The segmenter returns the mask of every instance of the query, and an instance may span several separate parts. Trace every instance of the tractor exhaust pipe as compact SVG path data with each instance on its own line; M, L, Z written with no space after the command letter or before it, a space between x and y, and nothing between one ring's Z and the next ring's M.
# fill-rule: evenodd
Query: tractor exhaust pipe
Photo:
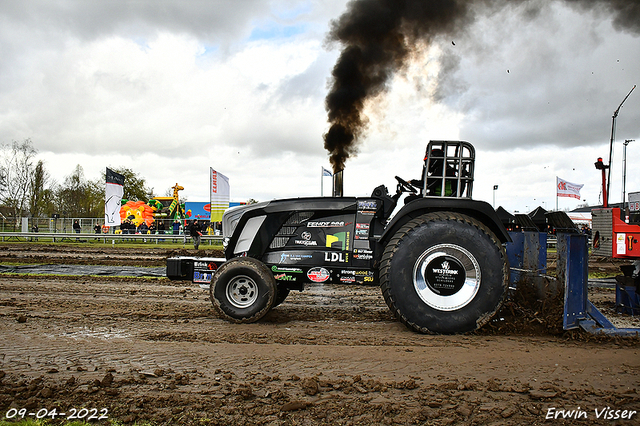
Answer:
M342 197L343 195L343 170L340 170L333 173L333 197Z

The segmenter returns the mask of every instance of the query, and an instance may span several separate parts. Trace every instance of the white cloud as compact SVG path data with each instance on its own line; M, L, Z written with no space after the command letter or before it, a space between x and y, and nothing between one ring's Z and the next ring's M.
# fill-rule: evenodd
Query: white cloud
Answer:
M208 167L212 166L231 178L233 199L239 200L319 195L321 166L329 167L321 136L327 129L324 98L330 73L339 51L323 47L329 22L345 10L345 1L148 2L72 1L4 2L0 8L0 73L0 142L31 138L54 178L60 182L80 163L89 179L97 178L107 166L132 168L160 195L177 182L185 187L183 194L192 201L208 199ZM639 35L617 30L608 14L585 13L558 3L528 2L480 19L452 39L441 39L391 82L389 93L368 106L369 127L358 156L348 160L345 172L345 194L367 195L382 182L394 191L396 174L406 179L418 177L427 140L464 138L477 146L475 197L492 202L494 184L499 184L495 202L513 211L540 204L555 207L555 175L584 186L583 195L590 204L598 203L600 177L592 164L598 156L607 157L612 112L638 78L640 43ZM640 91L631 96L620 113L611 193L614 202L620 197L622 139L640 139ZM638 164L640 148L629 145L628 164ZM640 189L640 177L627 176L627 192ZM558 207L573 207L578 201L564 199Z

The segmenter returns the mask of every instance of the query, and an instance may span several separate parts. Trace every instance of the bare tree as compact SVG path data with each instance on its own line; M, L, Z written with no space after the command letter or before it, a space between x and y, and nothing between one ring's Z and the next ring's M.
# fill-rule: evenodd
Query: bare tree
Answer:
M33 163L37 150L34 148L30 139L26 139L21 142L13 141L11 145L5 144L1 146L0 163L0 202L11 209L16 221L25 211L29 204L32 179L34 172L34 167Z

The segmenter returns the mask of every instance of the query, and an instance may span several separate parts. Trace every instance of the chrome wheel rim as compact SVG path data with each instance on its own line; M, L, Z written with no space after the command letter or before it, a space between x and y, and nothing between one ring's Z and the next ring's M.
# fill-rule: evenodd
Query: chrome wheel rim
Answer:
M251 278L245 275L239 275L230 280L226 288L226 292L228 300L234 307L242 309L250 307L251 305L255 303L258 297L258 287L256 282Z
M478 261L469 251L460 246L452 244L441 244L429 248L421 254L414 265L413 276L414 288L423 302L432 308L443 311L452 311L462 308L471 302L478 292L481 280L481 273Z

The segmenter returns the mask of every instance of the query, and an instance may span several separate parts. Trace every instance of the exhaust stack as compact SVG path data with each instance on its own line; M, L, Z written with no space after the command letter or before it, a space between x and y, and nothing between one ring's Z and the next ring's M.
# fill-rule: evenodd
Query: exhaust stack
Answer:
M343 197L343 173L344 169L334 172L333 177L333 197Z

